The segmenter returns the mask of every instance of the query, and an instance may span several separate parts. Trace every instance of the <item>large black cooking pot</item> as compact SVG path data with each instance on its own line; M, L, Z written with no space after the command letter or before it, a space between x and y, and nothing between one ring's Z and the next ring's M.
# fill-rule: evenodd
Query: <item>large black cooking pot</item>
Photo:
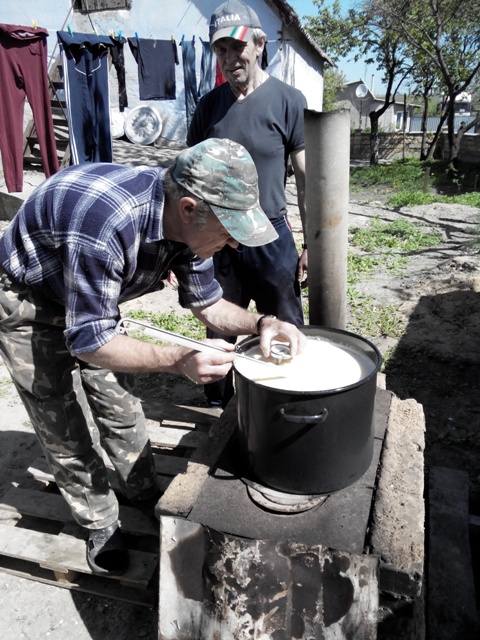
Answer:
M240 373L234 365L238 412L240 459L246 476L256 482L286 493L309 495L326 495L355 483L369 469L373 456L374 425L373 423L377 373L381 364L381 355L374 345L357 335L345 331L315 326L305 326L300 329L306 336L325 338L338 345L359 351L373 363L372 369L364 379L345 387L315 392L286 391L269 387L249 379ZM252 336L240 342L237 348L242 354L259 345L259 336Z

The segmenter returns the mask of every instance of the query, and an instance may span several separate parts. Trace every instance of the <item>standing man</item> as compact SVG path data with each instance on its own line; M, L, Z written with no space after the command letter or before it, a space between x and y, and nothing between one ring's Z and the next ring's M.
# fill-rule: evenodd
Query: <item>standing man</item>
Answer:
M298 203L303 229L305 234L305 180L304 113L306 101L300 91L268 75L258 64L265 46L266 38L256 13L240 0L229 0L217 8L211 16L209 35L212 48L216 55L221 72L227 81L207 94L199 101L187 135L187 145L194 145L208 138L229 138L243 145L249 152L254 160L259 178L260 204L278 233L278 240L261 247L226 247L214 256L215 274L224 291L224 298L244 308L253 300L259 312L277 317L298 326L304 323L300 289L300 283L307 268L307 246L303 244L300 259L296 248L291 227L288 220L285 187L287 172L287 162L290 157L294 170L298 195ZM225 407L234 392L232 374L223 380L205 387L207 400L211 406ZM208 337L219 337L209 329ZM228 339L235 343L235 336Z
M39 186L24 203L0 240L0 350L35 430L59 488L77 523L86 529L88 563L93 572L110 575L122 574L128 566L128 553L118 525L118 501L109 485L102 447L115 467L123 494L136 506L147 508L158 501L159 491L141 403L132 391L134 372L179 372L202 384L222 379L230 369L235 356L231 343L216 341L226 352L202 353L185 347L150 344L119 333L120 303L162 289L166 272L171 269L179 282L179 302L213 330L237 335L261 333L261 350L268 356L272 339L278 336L289 342L294 356L303 348L306 338L292 325L249 312L222 299L222 290L214 278L212 255L224 246L254 246L274 240L278 235L259 206L256 167L245 149L233 141L210 139L180 153L172 169L89 163L67 168ZM91 435L98 428L101 441Z

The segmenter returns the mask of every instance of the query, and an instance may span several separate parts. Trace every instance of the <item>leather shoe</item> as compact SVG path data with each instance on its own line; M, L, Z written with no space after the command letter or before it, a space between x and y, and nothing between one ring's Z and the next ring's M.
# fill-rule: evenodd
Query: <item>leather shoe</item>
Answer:
M118 523L115 523L107 527L96 530L89 530L87 544L87 562L90 568L94 573L102 575L121 575L128 569L129 559L128 549L123 539Z

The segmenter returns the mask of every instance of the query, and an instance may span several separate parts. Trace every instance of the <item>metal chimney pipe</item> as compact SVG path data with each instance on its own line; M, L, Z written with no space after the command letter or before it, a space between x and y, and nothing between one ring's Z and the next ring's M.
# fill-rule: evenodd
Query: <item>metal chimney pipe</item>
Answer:
M306 171L306 205L307 211L306 230L308 255L309 324L341 329L346 329L347 254L348 250L348 213L349 191L350 141L350 112L346 108L332 112L318 112L305 109Z

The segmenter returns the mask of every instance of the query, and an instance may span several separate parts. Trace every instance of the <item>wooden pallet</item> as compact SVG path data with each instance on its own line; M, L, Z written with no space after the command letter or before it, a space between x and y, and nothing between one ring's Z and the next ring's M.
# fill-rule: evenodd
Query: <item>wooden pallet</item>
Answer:
M26 470L25 483L9 489L0 500L0 571L44 583L147 606L158 606L159 521L139 510L122 503L122 496L118 494L120 506L120 521L130 553L130 567L123 576L105 577L93 574L86 561L85 531L73 521L69 508L58 490L45 460L42 456ZM145 404L148 427L160 486L166 490L175 476L184 473L193 451L208 440L208 428L217 419L209 410L154 402ZM120 491L113 467L108 468L112 490Z

